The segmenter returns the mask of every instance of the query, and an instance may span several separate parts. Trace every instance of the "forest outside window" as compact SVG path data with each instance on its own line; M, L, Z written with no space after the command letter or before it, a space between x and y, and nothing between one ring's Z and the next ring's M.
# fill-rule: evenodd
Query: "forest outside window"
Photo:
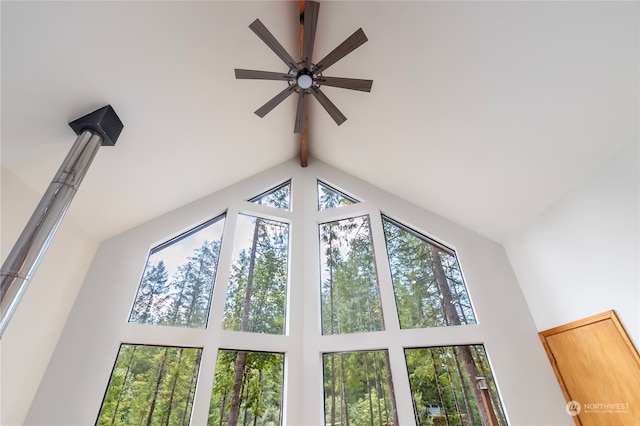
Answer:
M271 189L270 190L251 199L249 201L254 203L284 210L290 210L291 182L288 181Z
M227 290L226 304L224 311L224 329L238 331L274 334L284 334L285 328L286 289L288 277L289 224L247 215L239 215L236 236L236 242L230 280Z
M480 426L489 424L499 426L506 426L507 423L483 345L454 346L405 349L405 353L417 426L437 425L464 426Z
M128 322L136 323L204 328L207 322L220 251L224 221L224 214L190 231L151 250Z
M441 245L387 217L383 216L383 225L397 308L401 328L420 328L472 324L476 323L475 317L467 290L455 252Z
M99 413L96 425L156 425L162 424L185 425L189 424L202 351L198 348L169 347L122 344L119 351Z
M208 425L212 426L241 424L246 425L275 426L282 424L282 405L284 370L284 354L276 353L224 350L219 350L216 365L214 383L211 397L208 420Z
M326 335L384 330L384 326L377 275L374 260L370 221L368 215L321 224L319 228L320 235L322 322L322 334Z
M317 181L318 199L318 211L354 204L359 202L357 199L342 192L321 181Z
M394 398L393 382L391 374L389 356L385 349L375 351L367 351L323 354L323 370L325 418L325 425L329 426L346 425L398 425L396 402Z
M401 330L475 324L476 319L455 251L382 214L382 228L373 227L370 214L349 214L349 206L360 202L357 198L314 178L317 188L317 221L303 220L291 213L292 181L287 181L254 197L237 200L235 222L223 214L150 250L129 318L129 323L207 328L220 255L229 263L221 266L220 279L227 280L226 290L219 287L215 293L221 323L209 325L209 330L195 331L196 340L178 343L205 348L121 344L96 423L100 425L189 425L192 407L198 422L218 426L226 425L277 426L283 424L285 388L285 351L290 357L289 341L298 337L287 335L287 307L288 285L303 287L306 300L312 300L306 282L312 282L319 299L320 323L303 324L304 331L324 335L376 332L376 338L386 336L399 326L393 321L386 332L382 305L392 308L395 301ZM480 426L485 424L508 425L483 345L405 348L383 338L377 346L335 346L340 337L321 337L323 346L312 355L319 361L316 379L321 377L323 396L317 402L318 416L323 410L325 426L399 426L393 375L409 376L411 402L404 384L401 417L412 403L417 425ZM289 283L290 264L290 252L307 247L291 247L291 226L305 226L305 222L316 229L319 255L310 273L304 265L302 282ZM194 398L203 350L212 359L217 350L216 365L205 365L214 387L206 383L203 397ZM376 261L392 273L381 293ZM406 369L397 370L398 353L404 353ZM225 221L232 239L223 245ZM259 215L245 213L253 208L246 201L269 208L253 206ZM293 287L292 300L299 300L300 288ZM479 389L477 378L483 378L487 389ZM388 351L396 355L393 372ZM308 279L308 274L319 274L320 281ZM386 245L374 247L374 235L380 241ZM328 217L339 207L341 216ZM264 337L277 344L262 345ZM132 327L142 333L149 328ZM354 342L370 336L360 334ZM378 209L366 213L381 215Z

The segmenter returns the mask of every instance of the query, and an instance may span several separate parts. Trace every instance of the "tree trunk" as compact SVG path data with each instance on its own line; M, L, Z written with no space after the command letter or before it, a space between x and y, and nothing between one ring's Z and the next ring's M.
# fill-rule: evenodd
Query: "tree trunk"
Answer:
M237 355L234 370L234 377L232 397L228 422L228 426L236 426L238 421L241 402L241 390L245 366L248 353L245 351L239 351ZM249 315L252 289L255 266L257 254L257 243L259 235L260 219L256 218L251 250L249 267L246 286L242 320L241 331L248 331L249 327Z
M246 401L250 400L249 399L250 393L250 384L248 380L245 380L245 387L244 387L246 391L243 399ZM247 408L245 402L245 408L243 418L243 426L247 425L248 414L249 410Z
M331 399L330 416L331 426L335 426L335 418L336 420L335 411L336 398L335 377L335 354L331 353L330 356L331 381Z
M228 426L236 426L238 421L242 397L241 396L243 376L244 376L244 369L248 353L245 351L238 351L235 364L234 373L234 381L228 422Z
M219 426L222 426L223 424L224 412L226 404L227 394L227 388L225 387L223 391L223 397L220 409L220 413Z
M178 379L180 374L180 366L184 348L180 348L179 353L178 361L177 362L176 369L173 381L169 399L166 419L165 426L169 426L170 421L169 421L172 409L173 409L173 402L176 388Z
M113 415L111 425L112 426L114 425L121 400L123 391L124 387L125 389L127 379L133 363L137 346L133 346L133 348L129 362L123 380L122 386L121 386L116 405Z
M373 351L373 362L375 377L375 386L377 399L378 415L379 424L382 425L383 421L382 417L383 411L380 401L380 396L383 396L385 412L385 422L388 421L388 417L386 414L386 392L385 392L381 382L378 359L378 351Z
M447 406L446 408L446 403L440 382L439 377L437 365L435 361L435 358L433 354L433 349L429 349L430 356L432 361L432 364L434 372L434 378L436 382L437 388L442 406L442 410L444 413L447 426L450 426L450 421Z
M494 389L490 388L489 395L491 404L494 409L500 424L505 425L507 424L505 416L500 403L495 392L494 393ZM479 351L474 347L472 347L472 354L474 355L474 359L478 359L478 362L482 369L484 377L491 377L491 373L488 368L488 362L484 356L481 351Z
M200 365L201 353L195 359L191 374L191 377L188 390L185 407L182 418L181 422L181 426L186 426L188 422L187 421L187 415L190 411L189 406L191 400L191 396L196 379L199 363Z
M460 420L461 425L463 424L462 419L462 415L458 401L457 395L455 391L455 387L453 385L453 379L450 370L449 365L450 361L448 359L444 359L444 365L451 388L453 397L454 405L455 406L457 415ZM464 389L464 386L461 387Z
M329 256L328 256L330 295L330 334L334 335L334 303L333 280L333 228L330 223L329 238ZM331 401L330 416L331 426L335 426L336 416L335 410L336 400L335 375L335 356L332 352L330 356L331 374Z
M440 255L437 248L431 245L429 246L432 257L432 267L442 298L442 305L448 325L461 325L460 318L454 304L449 286L447 282ZM478 372L470 351L469 346L458 346L458 352L468 379L470 389L472 390L476 404L483 426L489 426L488 414L484 409L481 392L476 383L476 379Z
M340 369L341 391L341 406L344 406L345 422L346 426L349 426L350 422L348 408L348 404L346 400L345 382L344 371L344 365L343 354L340 354Z
M469 424L472 426L476 426L476 422L473 413L468 391L464 379L460 365L458 354L454 351L454 359L456 366L456 368L462 389L463 393L464 400L465 402L467 415L469 420Z
M168 348L165 348L162 359L155 387L153 398L151 403L146 425L151 426L152 422L152 419L157 402L157 400L159 393L160 386L161 384L168 351Z
M366 387L368 396L369 404L369 410L370 420L369 422L370 426L373 426L373 420L374 416L373 409L373 404L371 392L370 377L369 378L368 365L367 354L368 353L364 352L364 370L366 382Z

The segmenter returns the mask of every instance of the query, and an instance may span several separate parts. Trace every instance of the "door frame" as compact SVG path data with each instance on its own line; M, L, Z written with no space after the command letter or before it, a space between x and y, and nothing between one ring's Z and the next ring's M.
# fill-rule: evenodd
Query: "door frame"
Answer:
M611 310L572 322L543 331L538 333L551 364L554 372L567 402L573 401L565 384L561 373L556 364L555 358L547 341L548 337L603 321L610 321L618 333L618 336L628 351L631 356L640 372L640 356L616 314L614 310ZM577 426L583 426L578 414L574 415L573 418Z

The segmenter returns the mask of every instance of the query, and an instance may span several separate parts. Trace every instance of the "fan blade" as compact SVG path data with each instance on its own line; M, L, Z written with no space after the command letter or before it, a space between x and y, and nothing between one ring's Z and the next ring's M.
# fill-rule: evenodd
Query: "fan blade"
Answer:
M248 27L284 62L292 71L298 71L297 63L272 34L262 23L258 18Z
M290 85L270 100L257 110L254 113L262 118L274 108L278 105L294 92L297 85Z
M295 75L284 73L264 71L253 70L239 69L235 69L235 75L236 79L247 79L270 80L291 80L295 78Z
M313 71L315 73L322 72L351 52L363 44L368 40L362 29L360 28L349 37L347 39L321 60L319 61Z
M307 95L305 90L301 90L299 96L297 107L296 119L295 120L294 133L302 133L304 129L304 121L306 109L306 99Z
M312 88L311 92L319 102L334 120L336 124L341 125L347 119L330 100L318 88Z
M370 92L372 86L373 80L356 79L348 78L330 77L322 76L321 78L317 78L316 81L317 85L322 85L341 88L362 91L366 92Z
M312 56L316 31L318 19L319 7L319 3L312 1L306 1L304 7L304 13L303 17L304 21L303 40L303 54L302 61L304 61L304 67L308 69L311 67Z

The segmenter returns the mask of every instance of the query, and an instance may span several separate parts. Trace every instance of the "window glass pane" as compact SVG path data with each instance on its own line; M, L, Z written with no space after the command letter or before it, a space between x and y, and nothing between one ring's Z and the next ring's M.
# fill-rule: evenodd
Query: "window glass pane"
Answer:
M290 210L290 199L291 189L290 180L260 195L249 200L251 202L258 204L272 207L285 210Z
M197 348L168 347L122 344L118 354L96 424L101 425L158 425L162 424L179 425L189 424L202 350Z
M352 218L320 224L321 289L322 307L322 331L324 335L372 331L378 331L384 329L379 293L379 289L374 260L369 216Z
M318 180L317 186L318 190L318 211L339 207L345 205L349 205L360 202L356 199L347 195L336 189Z
M212 426L241 424L246 425L269 426L281 425L282 419L281 413L284 375L284 354L276 353L219 350L209 411L208 424Z
M225 216L221 216L187 233L152 250L149 256L128 322L202 328L206 326L217 268Z
M285 309L288 268L289 224L246 215L239 215L235 243L234 261L232 265L231 276L227 292L224 316L224 328L228 330L275 334L284 334L285 326Z
M469 297L455 253L431 241L427 238L388 218L383 217L383 224L397 307L401 328L418 328L470 324L476 323Z
M386 350L323 354L323 376L325 405L325 425L370 425L383 426L398 425L397 416L397 411L393 397L394 393L388 354Z
M405 353L417 425L433 425L437 424L458 425L480 425L490 424L504 426L508 424L501 404L483 345L466 345L428 348L405 349Z

